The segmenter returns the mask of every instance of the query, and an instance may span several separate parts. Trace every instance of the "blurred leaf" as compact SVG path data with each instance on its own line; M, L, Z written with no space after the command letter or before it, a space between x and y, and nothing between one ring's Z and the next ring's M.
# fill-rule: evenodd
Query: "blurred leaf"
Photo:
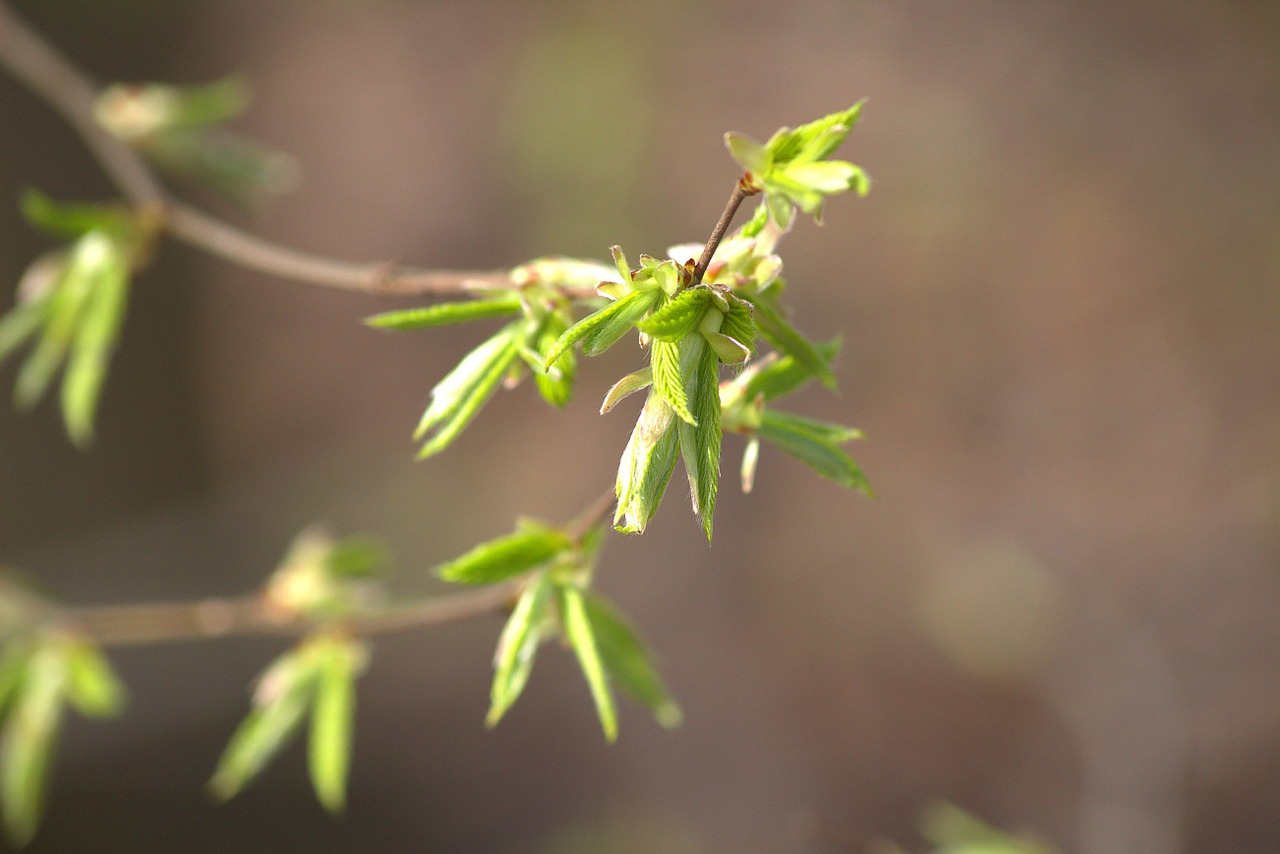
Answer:
M54 648L43 646L34 653L29 660L3 730L3 764L0 794L3 798L3 818L9 837L19 845L24 845L32 838L38 825L47 789L48 771L62 716L62 698L66 677L65 663Z
M697 329L705 313L712 293L709 287L693 287L685 290L668 300L649 317L636 323L637 328L656 340L671 343L676 343Z
M211 792L219 799L225 801L235 796L270 762L296 730L312 698L312 688L317 676L317 661L305 643L277 658L261 677L254 698L254 706L232 736L209 783Z
M317 797L326 810L336 813L344 809L352 746L355 705L355 679L367 655L365 648L353 639L334 640L329 643L323 651L315 687L315 694L309 738L309 771Z
M18 693L34 650L31 644L24 639L14 639L6 642L0 657L0 717L7 714L11 703Z
M117 84L106 87L99 96L95 109L97 119L108 131L125 140L132 141L162 131L180 128L202 128L223 123L242 113L249 103L251 94L248 82L235 74L207 84L184 86L154 83L142 84Z
M135 228L134 216L122 206L112 204L70 202L56 201L32 187L24 192L21 201L21 209L24 216L30 223L56 236L71 238L79 238L92 231L103 232L118 238L124 237Z
M921 819L920 826L921 833L928 841L937 846L937 854L1051 854L1051 848L1039 840L1033 838L1013 835L992 826L952 804L943 802L935 804L927 809Z
M806 368L828 388L836 389L836 378L822 352L813 344L788 324L778 313L770 301L758 295L742 294L754 307L754 321L762 336L773 346Z
M860 437L860 432L852 428L821 423L794 415L769 410L764 412L758 431L760 436L777 445L788 453L811 467L821 475L870 497L874 494L865 476L855 462L839 448L838 444Z
M382 543L370 536L350 536L332 543L325 558L325 566L332 575L342 578L366 578L380 575L389 561L387 552Z
M648 366L623 377L616 382L608 391L600 409L600 414L604 414L611 410L618 402L629 395L649 387L653 381L652 367Z
M89 291L76 330L62 385L62 409L68 434L74 443L83 447L93 436L94 420L109 360L115 348L124 318L129 286L128 266L120 244L94 232L85 236L79 243L86 244L84 254L101 253L101 259L85 260L85 276L92 278L88 285ZM73 259L72 270L76 268L77 261ZM76 256L81 254L78 246Z
M674 411L664 399L651 390L621 458L615 488L618 501L613 521L618 530L627 533L642 533L659 505L675 466L679 449L678 432L672 427L676 421Z
M176 128L158 132L134 144L155 166L169 174L179 176L215 192L238 205L245 206L263 192L277 194L291 191L298 182L298 166L293 157L249 138L223 130Z
M113 717L119 714L123 708L125 700L125 691L106 659L96 647L79 640L68 640L62 646L67 675L66 696L69 703L84 716L94 718Z
M572 542L564 531L529 522L515 533L479 544L461 556L438 567L437 574L446 581L476 585L491 584L507 580L545 563L572 546Z
M725 143L731 155L746 171L750 172L755 176L763 176L770 170L773 160L773 156L763 145L747 136L734 132L725 133Z
M366 318L364 322L371 327L398 330L413 330L468 322L493 317L515 314L521 311L521 304L518 295L511 293L506 295L474 300L442 303L430 306L405 309L383 313Z
M594 287L603 282L613 282L619 280L614 267L596 261L554 256L549 256L536 259L516 267L511 272L512 281L518 286L537 284L558 288L583 288Z
M767 400L775 399L795 391L817 376L813 371L794 357L785 355L770 361L757 363L740 375L737 382L741 383L746 397L751 399L761 395ZM821 363L829 365L839 352L842 340L838 337L818 344L814 348Z
M586 612L583 592L574 584L568 583L559 586L559 595L563 625L566 637L574 651L589 687L605 737L610 743L617 739L617 716L615 703L608 682L608 678L596 642L591 622Z
M833 113L793 129L783 128L776 132L764 146L773 157L774 165L785 166L795 161L810 162L822 159L833 153L846 138L858 120L865 102L865 98L846 110Z
M681 362L679 345L656 339L651 342L650 351L652 380L654 392L664 399L680 419L691 424L697 424L695 417L690 413L684 378L681 373Z
M43 295L37 299L27 302L19 302L0 318L0 362L38 332L40 328L46 321L50 299L49 295Z
M608 673L627 694L650 710L661 725L667 728L678 726L682 718L680 707L672 697L653 666L650 656L643 643L632 628L610 603L597 595L586 594L584 600L586 615L590 623L600 657Z
M521 694L529 678L538 647L543 639L554 592L554 588L545 572L532 577L518 600L501 633L495 657L495 674L491 689L491 705L486 717L486 725L493 728Z
M518 358L524 323L522 319L509 324L471 352L445 377L432 389L430 402L415 431L414 438L420 440L434 429L434 434L422 447L418 456L422 459L443 450L460 434L497 389L513 360Z
M743 493L748 494L752 491L758 463L759 447L759 438L753 435L748 439L744 449L740 471L740 475Z
M719 381L719 368L715 353L701 336L690 336L680 343L681 357L681 372L685 379L687 394L697 426L682 421L677 424L681 452L690 486L694 512L700 516L708 541L712 535L712 521L718 487L721 441Z

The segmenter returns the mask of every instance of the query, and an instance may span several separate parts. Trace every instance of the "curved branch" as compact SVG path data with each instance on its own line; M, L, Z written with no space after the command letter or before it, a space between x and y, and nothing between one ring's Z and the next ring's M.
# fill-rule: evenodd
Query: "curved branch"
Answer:
M456 293L475 288L507 288L517 286L507 271L459 271L414 269L390 263L356 263L309 254L253 236L171 196L136 150L107 132L95 119L96 85L17 16L6 4L0 1L0 64L44 100L79 134L111 180L131 203L148 211L158 228L175 239L238 265L297 282L378 295L414 295Z

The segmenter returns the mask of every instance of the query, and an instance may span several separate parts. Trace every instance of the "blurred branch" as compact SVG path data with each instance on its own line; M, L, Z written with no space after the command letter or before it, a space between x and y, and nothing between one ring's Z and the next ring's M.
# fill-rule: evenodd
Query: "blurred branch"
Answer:
M322 625L318 620L282 614L269 606L261 595L226 599L205 599L200 601L68 608L58 612L55 621L59 626L101 646L126 646L185 640L215 639L230 636L302 636ZM421 629L501 613L510 607L519 591L520 581L445 597L439 597L362 612L334 621L363 636Z
M263 240L190 206L168 193L139 153L109 133L97 122L94 112L98 94L96 85L20 19L6 4L0 1L0 64L53 108L80 135L105 172L130 202L148 213L158 229L178 240L238 265L297 282L378 295L450 294L476 287L498 288L515 287L507 271L458 271L414 269L388 262L356 263L309 254Z

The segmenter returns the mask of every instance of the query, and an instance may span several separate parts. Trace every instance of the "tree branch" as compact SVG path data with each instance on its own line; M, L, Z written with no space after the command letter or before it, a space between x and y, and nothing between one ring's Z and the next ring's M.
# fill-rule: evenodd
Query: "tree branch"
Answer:
M389 263L356 263L309 254L260 239L171 196L136 150L107 132L95 119L97 86L18 17L6 4L0 1L0 64L58 112L82 138L94 157L130 203L148 211L158 228L178 240L235 264L297 282L378 295L414 295L456 293L473 288L507 288L516 286L507 271L467 271L421 270Z
M744 174L737 182L722 214L715 226L693 271L691 285L700 284L715 252L722 240L740 205L745 198L759 192L746 181L748 176Z

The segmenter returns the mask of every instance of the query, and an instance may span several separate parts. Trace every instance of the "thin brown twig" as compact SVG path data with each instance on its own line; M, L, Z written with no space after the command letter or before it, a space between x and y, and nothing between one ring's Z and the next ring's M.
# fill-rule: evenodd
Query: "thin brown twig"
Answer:
M715 226L693 271L691 285L700 284L713 257L740 205L745 198L758 192L748 181L748 175L744 174L737 182L722 214Z
M0 64L54 108L80 136L106 173L130 202L147 212L151 222L171 237L238 265L297 282L378 295L413 295L459 293L475 288L508 288L516 285L507 271L470 271L424 270L387 263L357 263L311 254L275 244L241 230L171 196L137 151L102 128L94 114L99 91L93 81L51 46L6 5L0 1Z

